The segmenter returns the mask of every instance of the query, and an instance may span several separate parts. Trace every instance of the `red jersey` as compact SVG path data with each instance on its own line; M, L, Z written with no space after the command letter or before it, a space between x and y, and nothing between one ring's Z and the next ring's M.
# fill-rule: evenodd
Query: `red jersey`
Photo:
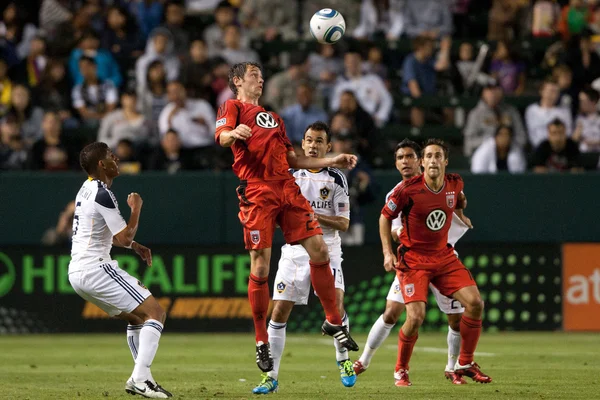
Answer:
M388 220L396 219L400 211L403 229L399 238L402 245L418 252L432 253L442 250L447 247L448 239L448 232L450 228L453 214L457 201L457 195L463 191L464 183L459 174L445 174L443 187L437 192L433 192L426 184L424 175L419 175L401 183L393 190L381 212Z
M251 128L252 136L245 141L236 140L231 147L234 154L233 172L242 180L255 180L267 181L289 179L294 179L288 171L290 167L287 160L287 153L294 150L286 134L285 127L282 120L277 114L267 111L262 107L232 99L227 101L220 107L217 115L215 139L218 143L221 132L233 130L240 124L244 124Z

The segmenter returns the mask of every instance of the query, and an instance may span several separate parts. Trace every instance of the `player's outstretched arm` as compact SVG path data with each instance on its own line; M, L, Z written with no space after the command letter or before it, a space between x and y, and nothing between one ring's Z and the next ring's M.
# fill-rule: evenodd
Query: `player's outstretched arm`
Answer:
M379 227L380 237L382 245L382 249L384 258L384 266L385 270L389 272L393 270L396 264L397 260L392 248L392 239L391 230L392 222L385 215L381 214L379 220Z
M315 214L315 218L316 218L320 225L337 230L338 231L345 232L348 230L350 221L348 218L340 216L331 216Z
M287 158L289 166L294 169L317 169L331 167L342 169L352 169L356 166L357 160L356 156L348 154L341 154L332 158L316 158L303 155L299 155L292 151L287 152Z
M252 136L251 128L243 124L241 124L233 130L220 132L222 133L219 136L219 144L223 147L231 147L236 140L240 140L244 141Z
M127 202L131 209L131 214L128 222L126 227L114 236L113 243L117 242L120 246L128 248L131 247L134 238L137 232L143 201L140 195L136 193L130 193L127 198Z

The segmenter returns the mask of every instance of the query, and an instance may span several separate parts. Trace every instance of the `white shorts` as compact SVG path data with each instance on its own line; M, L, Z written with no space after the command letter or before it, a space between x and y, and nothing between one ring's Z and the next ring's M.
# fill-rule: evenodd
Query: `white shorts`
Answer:
M434 285L430 283L429 286L435 297L439 308L444 314L457 314L464 313L465 309L458 300L442 295L439 291ZM393 301L404 304L404 300L397 276L396 276L392 284L388 293L387 300Z
M273 296L273 300L279 300L292 301L297 305L307 305L311 286L309 256L305 249L300 245L292 246L286 245L282 247L282 253L279 261L278 268L274 283ZM344 278L342 268L342 255L341 246L329 246L330 265L335 283L335 288L345 291Z
M130 275L119 267L117 261L113 260L108 263L101 264L96 267L73 272L69 274L69 280L76 293L84 299L94 304L107 313L110 317L118 315L122 312L130 313L152 294L138 279Z

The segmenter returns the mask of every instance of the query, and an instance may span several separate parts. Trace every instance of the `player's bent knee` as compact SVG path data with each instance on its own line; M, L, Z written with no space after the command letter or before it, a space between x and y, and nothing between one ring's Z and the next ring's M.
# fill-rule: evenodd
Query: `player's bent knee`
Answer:
M479 316L483 314L484 306L484 301L480 298L482 297L477 296L477 297L468 302L465 306L465 307L469 312L470 314Z

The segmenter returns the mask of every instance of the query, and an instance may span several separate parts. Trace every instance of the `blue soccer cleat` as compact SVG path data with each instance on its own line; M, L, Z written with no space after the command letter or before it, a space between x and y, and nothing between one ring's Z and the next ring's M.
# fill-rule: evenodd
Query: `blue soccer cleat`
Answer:
M338 367L340 372L340 376L342 384L346 387L353 387L356 382L357 376L354 370L352 361L348 359L337 362Z
M269 376L265 372L262 376L262 380L260 384L253 389L253 394L263 394L276 393L278 389L278 381Z

